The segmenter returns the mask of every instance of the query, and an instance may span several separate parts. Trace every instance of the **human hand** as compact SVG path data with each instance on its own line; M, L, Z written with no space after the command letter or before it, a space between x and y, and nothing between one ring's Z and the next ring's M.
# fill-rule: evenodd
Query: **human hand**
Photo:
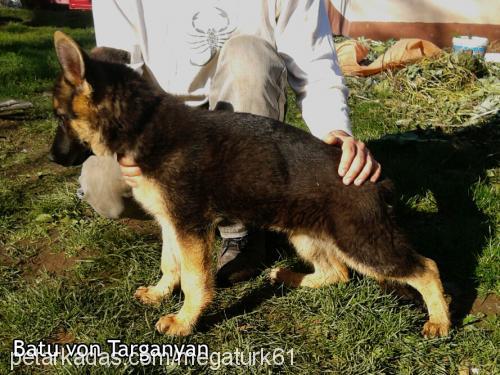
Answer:
M373 157L363 142L358 140L341 130L336 130L329 133L323 140L326 143L338 146L342 148L342 154L339 166L338 172L341 177L344 184L348 185L354 182L357 187L368 179L372 182L376 182L381 173L381 166Z
M126 183L133 188L138 186L138 181L142 173L141 169L137 165L132 157L124 156L118 160L122 174Z

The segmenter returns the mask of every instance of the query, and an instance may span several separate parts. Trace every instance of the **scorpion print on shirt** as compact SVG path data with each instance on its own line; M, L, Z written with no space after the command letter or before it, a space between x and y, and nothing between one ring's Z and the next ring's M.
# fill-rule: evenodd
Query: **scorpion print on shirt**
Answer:
M203 66L210 62L224 44L231 36L235 31L238 28L232 24L229 14L224 10L219 7L208 7L194 13L192 17L192 30L188 35L188 43L192 51L192 57L189 59L191 64L197 66Z

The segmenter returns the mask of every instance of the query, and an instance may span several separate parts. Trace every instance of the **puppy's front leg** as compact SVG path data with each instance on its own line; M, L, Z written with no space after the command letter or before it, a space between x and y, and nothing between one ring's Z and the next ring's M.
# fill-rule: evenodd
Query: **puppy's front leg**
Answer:
M159 220L162 230L162 237L163 243L162 247L161 264L162 277L156 285L152 286L142 286L137 289L134 295L135 298L145 304L151 304L155 305L160 303L163 299L168 297L174 289L178 287L180 282L180 251L179 247L173 226L167 221L163 220Z
M181 276L181 287L185 297L183 305L178 314L171 314L163 316L157 322L156 327L159 332L171 335L185 336L190 334L192 330L203 310L211 301L214 293L213 284L213 277L210 265L210 245L209 236L203 236L192 234L188 234L178 231L177 234L177 239L180 246Z

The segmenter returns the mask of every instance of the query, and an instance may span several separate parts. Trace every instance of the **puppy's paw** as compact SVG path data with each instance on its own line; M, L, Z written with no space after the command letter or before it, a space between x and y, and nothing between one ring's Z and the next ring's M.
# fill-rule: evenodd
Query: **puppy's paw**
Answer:
M174 314L168 314L170 315L165 315L160 318L156 324L156 328L158 332L169 335L176 336L186 336L192 333L192 329L191 325L185 323Z
M295 272L286 268L278 267L270 271L269 277L272 283L282 283L290 287L294 288L300 286L304 275Z
M283 268L279 267L272 269L271 270L269 274L269 279L270 279L272 283L282 283L284 282L283 277L279 277L284 275L282 274L287 271Z
M141 285L134 294L134 298L144 304L153 305L159 305L165 296L165 294L159 291L153 286L146 287Z
M448 336L450 328L450 324L447 322L435 322L427 321L424 325L422 331L422 335L427 338L441 337Z

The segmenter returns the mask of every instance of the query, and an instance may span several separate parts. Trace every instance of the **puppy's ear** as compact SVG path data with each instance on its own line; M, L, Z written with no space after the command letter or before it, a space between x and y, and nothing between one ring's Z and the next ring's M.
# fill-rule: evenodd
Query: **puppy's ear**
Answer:
M54 34L54 39L56 54L63 70L63 74L68 81L75 86L79 85L83 82L85 74L85 66L83 53L75 41L65 34L57 30Z

